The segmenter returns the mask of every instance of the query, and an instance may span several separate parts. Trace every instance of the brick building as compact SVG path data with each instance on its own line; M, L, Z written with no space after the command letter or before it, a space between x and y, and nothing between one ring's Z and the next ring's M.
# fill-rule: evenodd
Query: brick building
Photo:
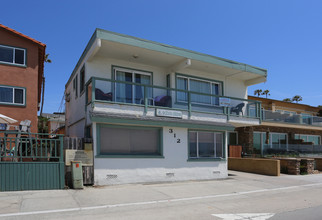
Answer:
M37 133L37 113L41 99L41 93L45 54L46 45L14 30L1 24L0 25L0 72L1 76L0 81L0 113L15 119L19 122L26 119L31 120L31 131Z
M277 100L263 98L251 96L248 96L249 99L254 100L261 101L262 105L262 121L261 125L253 126L249 126L236 128L238 135L238 144L243 146L244 152L256 156L268 154L276 152L281 153L288 151L294 151L307 152L316 150L321 148L322 124L322 117L317 117L320 108L302 104L285 102Z

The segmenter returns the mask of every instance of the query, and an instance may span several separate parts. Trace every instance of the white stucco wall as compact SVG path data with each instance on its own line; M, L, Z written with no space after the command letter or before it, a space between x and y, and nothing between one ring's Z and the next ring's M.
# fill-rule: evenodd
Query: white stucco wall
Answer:
M188 128L164 127L163 128L163 152L164 158L95 158L94 163L94 179L95 185L123 184L126 183L151 182L194 180L210 179L227 178L227 164L226 160L216 161L203 161L195 162L187 161L188 157ZM176 134L176 138L168 132L170 128L172 128ZM94 155L97 155L96 148L96 137L94 140ZM93 126L93 132L96 133L96 126ZM180 138L180 143L176 143L178 138Z
M75 137L84 137L84 133L85 115L85 91L81 92L80 91L80 75L79 73L85 62L83 62L80 66L76 72L76 75L72 78L70 82L65 90L65 97L67 93L68 95L69 93L69 101L65 103L65 122L66 136ZM77 90L77 98L76 95L76 90L73 89L73 81L75 78L77 74L78 78L77 85L78 92ZM89 74L85 73L85 77ZM85 71L87 67L85 65ZM85 78L85 83L87 81Z

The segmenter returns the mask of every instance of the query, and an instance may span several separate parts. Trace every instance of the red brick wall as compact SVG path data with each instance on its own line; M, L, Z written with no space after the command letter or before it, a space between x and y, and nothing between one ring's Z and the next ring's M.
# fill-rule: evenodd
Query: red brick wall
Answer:
M28 119L32 121L31 128L32 132L37 132L37 122L38 100L38 45L28 40L13 34L5 30L0 29L0 44L5 45L24 48L27 49L27 67L18 67L4 64L0 64L0 85L4 85L24 87L26 88L26 106L22 107L18 106L2 105L0 103L0 113L6 115L15 119L19 121Z

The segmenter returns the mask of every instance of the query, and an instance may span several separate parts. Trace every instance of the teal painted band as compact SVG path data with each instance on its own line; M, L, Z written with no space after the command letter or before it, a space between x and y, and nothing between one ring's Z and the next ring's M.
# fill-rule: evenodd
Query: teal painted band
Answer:
M225 131L234 131L234 127L213 125L207 125L197 124L172 122L148 121L139 120L131 119L119 119L115 118L99 117L91 117L92 122L102 123L123 124L128 124L144 126L155 126L170 127L168 126L177 127L187 128L202 129L212 130Z
M228 161L224 158L190 158L186 160L188 161L186 162L210 162L215 161L224 162Z
M131 158L135 159L135 158L139 159L146 158L146 159L153 158L157 158L162 159L166 158L164 156L154 155L98 155L94 157L97 158L116 158L114 159L121 158Z

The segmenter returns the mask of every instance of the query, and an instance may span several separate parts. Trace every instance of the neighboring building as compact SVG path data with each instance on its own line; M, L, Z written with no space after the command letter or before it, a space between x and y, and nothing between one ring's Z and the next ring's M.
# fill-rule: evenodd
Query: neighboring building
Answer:
M263 122L258 126L248 126L236 128L238 134L239 144L243 146L245 153L256 155L268 155L276 153L281 154L288 152L292 153L322 153L321 139L322 133L322 117L317 117L320 108L302 104L286 102L270 99L251 96L247 96L250 100L261 101L263 110L261 111Z
M259 83L266 81L267 71L263 69L229 60L112 32L96 29L70 77L66 85L65 93L66 101L66 135L70 137L85 137L93 139L94 162L94 181L96 185L142 182L187 180L224 178L228 177L227 166L227 145L231 142L236 142L235 127L260 124L260 102L247 99L247 87Z
M65 113L54 112L53 114L48 113L44 113L43 112L42 117L47 119L46 127L48 128L48 133L53 134L65 134Z
M0 93L0 113L15 119L19 122L27 119L31 121L31 131L37 133L37 113L41 99L41 89L44 66L45 49L46 45L12 29L0 24Z

